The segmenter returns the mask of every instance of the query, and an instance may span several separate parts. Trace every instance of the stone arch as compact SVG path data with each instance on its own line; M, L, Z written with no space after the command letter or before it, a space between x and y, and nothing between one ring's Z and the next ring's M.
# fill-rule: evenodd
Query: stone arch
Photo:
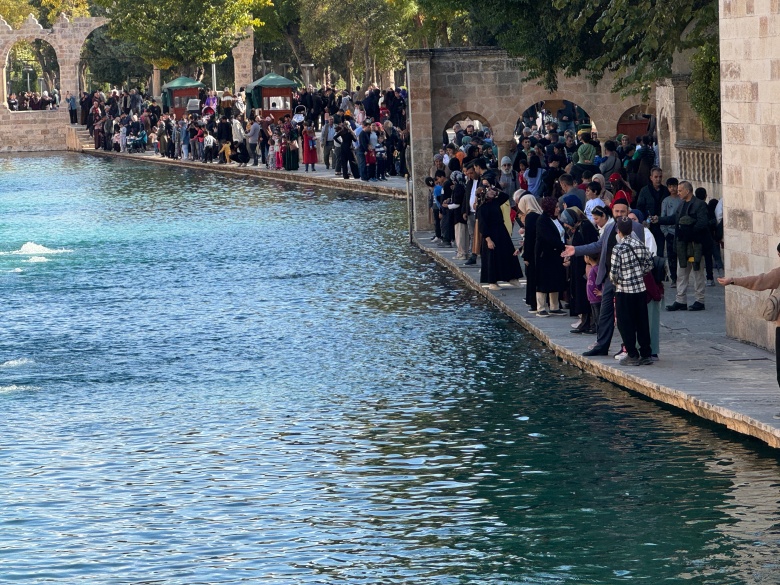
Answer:
M60 92L62 96L67 91L78 94L77 74L78 63L83 45L88 35L94 30L107 23L108 19L100 17L79 17L71 20L62 13L50 29L44 29L31 13L19 29L13 30L5 20L0 17L0 72L3 82L0 86L0 96L3 106L7 108L6 96L5 71L7 59L13 45L20 40L30 40L41 39L50 44L56 53L60 69ZM67 118L67 111L63 109L63 115Z
M442 125L440 135L443 139L444 133L451 128L452 128L455 123L458 122L470 119L471 120L477 121L483 126L489 127L494 130L493 124L483 115L473 111L461 111L452 116Z

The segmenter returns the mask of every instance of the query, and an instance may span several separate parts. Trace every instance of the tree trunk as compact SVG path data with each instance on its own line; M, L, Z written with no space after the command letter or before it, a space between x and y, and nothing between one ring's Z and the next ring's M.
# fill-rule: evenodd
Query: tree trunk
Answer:
M369 37L367 36L364 43L363 48L364 72L363 79L361 87L361 92L363 92L367 89L370 84L371 72L371 60L369 48ZM362 102L364 96L360 96L359 98Z
M443 47L450 47L451 45L449 37L448 24L446 21L442 21L439 26L439 34L441 43Z
M84 61L79 61L78 70L78 79L80 91L86 91L87 89L86 77L87 69L87 63Z

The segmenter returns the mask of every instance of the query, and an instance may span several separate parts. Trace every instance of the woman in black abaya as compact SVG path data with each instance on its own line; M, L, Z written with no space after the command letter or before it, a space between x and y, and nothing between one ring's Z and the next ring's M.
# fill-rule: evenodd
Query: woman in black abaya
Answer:
M485 190L485 201L477 208L477 219L479 227L481 242L481 261L480 282L487 285L490 290L499 290L498 281L505 281L517 287L522 273L514 246L500 207L509 200L509 196L499 190L494 177L483 178L482 185Z
M536 225L542 211L537 198L530 193L522 196L518 202L518 212L517 216L522 225L524 232L524 241L522 249L522 255L526 268L526 303L530 308L530 312L535 313L537 309L536 292L536 262L535 257L536 235Z

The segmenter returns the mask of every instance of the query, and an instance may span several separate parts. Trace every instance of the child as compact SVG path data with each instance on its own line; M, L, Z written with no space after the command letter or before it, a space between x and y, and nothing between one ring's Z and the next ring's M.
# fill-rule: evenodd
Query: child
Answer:
M231 146L229 141L224 141L221 149L219 153L219 157L218 164L232 164L230 158L231 154L232 154L231 150Z
M386 181L386 164L387 160L385 143L385 137L384 133L380 133L377 137L377 145L375 149L377 174L376 176L378 181Z
M375 147L373 145L369 145L368 150L365 155L365 161L367 170L367 174L370 181L375 182L379 179L376 178L377 162Z
M213 163L213 160L216 148L216 139L212 136L210 132L205 131L204 138L204 163Z
M267 167L270 170L277 170L276 157L277 148L276 143L276 139L272 137L268 141Z
M157 127L153 127L152 131L148 136L148 143L149 143L153 144L154 148L154 153L157 154L159 153L159 147L157 139Z
M598 271L598 266L600 258L599 254L585 256L587 284L586 287L586 293L591 306L591 326L588 333L592 334L596 334L600 311L602 291L602 285L596 285L596 279Z
M602 188L600 183L593 181L588 183L586 190L586 198L587 200L585 208L585 213L589 221L594 222L592 212L594 208L598 206L602 207L606 206L600 198Z
M284 168L284 155L286 148L286 139L281 137L281 140L277 142L279 146L276 150L276 170L280 170Z

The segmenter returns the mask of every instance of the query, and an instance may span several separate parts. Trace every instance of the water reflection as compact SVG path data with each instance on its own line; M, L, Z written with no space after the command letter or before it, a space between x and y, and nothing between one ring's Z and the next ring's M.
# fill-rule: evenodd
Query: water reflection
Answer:
M0 465L0 575L26 582L295 583L607 583L633 581L716 584L772 580L777 572L776 500L780 476L775 453L592 379L570 368L405 243L404 205L315 190L285 191L277 185L72 156L0 158L14 188L0 195L0 252L14 251L27 241L74 250L41 264L24 264L18 255L0 255L5 321L0 347Z

